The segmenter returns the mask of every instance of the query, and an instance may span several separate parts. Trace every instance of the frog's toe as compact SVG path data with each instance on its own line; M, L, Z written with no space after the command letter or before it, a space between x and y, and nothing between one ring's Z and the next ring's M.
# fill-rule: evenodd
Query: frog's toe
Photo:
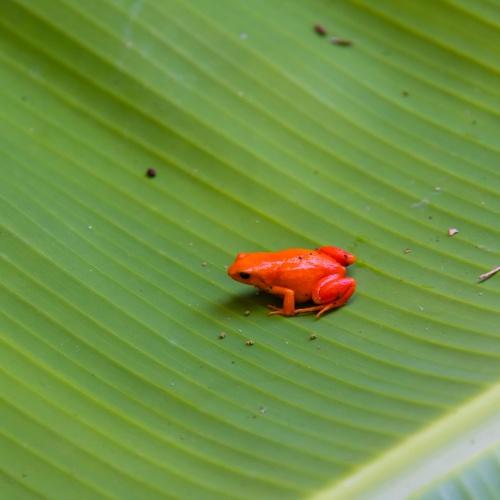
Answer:
M285 315L283 311L281 310L274 310L276 311L272 311L268 312L268 316L277 315L283 315L283 316Z
M269 316L274 315L285 315L285 314L283 309L270 304L266 306L270 309L272 310L268 312L268 314Z
M270 316L273 315L292 316L295 314L293 313L288 315L284 308L280 308L273 305L268 305L268 308L272 310L268 312L269 317Z

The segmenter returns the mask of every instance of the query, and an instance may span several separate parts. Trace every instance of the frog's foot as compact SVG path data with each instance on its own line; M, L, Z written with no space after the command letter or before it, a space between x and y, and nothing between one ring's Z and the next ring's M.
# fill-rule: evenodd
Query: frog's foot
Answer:
M325 308L325 305L320 305L302 308L298 308L294 309L292 313L286 313L283 308L279 308L273 305L268 305L267 307L272 310L267 315L274 315L293 316L299 314L318 311Z
M274 315L291 316L295 315L295 310L292 310L291 313L287 311L286 312L284 308L280 308L270 304L267 307L272 310L268 313L269 316Z

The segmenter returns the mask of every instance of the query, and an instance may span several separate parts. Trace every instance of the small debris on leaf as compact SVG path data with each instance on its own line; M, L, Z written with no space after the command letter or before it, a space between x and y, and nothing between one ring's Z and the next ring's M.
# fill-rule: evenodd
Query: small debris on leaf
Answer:
M156 177L157 174L156 169L152 168L148 168L146 172L146 176L150 178L152 178Z
M419 201L412 204L411 207L417 209L421 209L427 206L430 202L428 199L424 198Z
M249 316L251 313L251 311L247 309L248 310L245 310L243 314L245 315L243 316Z
M341 46L345 47L352 46L352 42L349 40L341 38L336 37L332 37L330 40L330 43L334 45Z
M246 340L245 343L246 346L252 346L256 343L252 340Z
M206 261L202 261L201 264L202 267L207 267L208 263Z
M267 410L268 409L264 406L263 405L259 406L259 411L261 414L265 414Z
M480 275L479 278L479 282L482 282L487 280L493 276L497 273L500 272L500 266L496 266L496 267L487 272Z
M226 333L222 331L221 331L218 336L219 339L224 339L226 337Z
M408 254L412 253L412 249L410 248L406 248L403 250L404 254Z
M448 231L448 236L452 237L459 233L459 230L456 228L449 228Z
M311 334L309 338L310 341L315 340L319 337L315 334Z
M317 24L314 26L314 30L317 34L321 36L325 36L327 33L327 31L325 27L319 24Z

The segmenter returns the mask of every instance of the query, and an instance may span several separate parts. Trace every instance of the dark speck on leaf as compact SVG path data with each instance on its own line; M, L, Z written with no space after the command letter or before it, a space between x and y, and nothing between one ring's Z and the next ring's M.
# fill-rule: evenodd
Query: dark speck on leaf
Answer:
M318 35L322 36L325 36L327 32L325 27L319 24L317 24L314 26L314 30Z
M339 46L347 47L352 45L352 42L349 40L341 38L336 37L332 37L330 41L331 44Z
M150 178L152 178L156 177L157 173L155 169L153 168L148 168L146 172L146 176Z

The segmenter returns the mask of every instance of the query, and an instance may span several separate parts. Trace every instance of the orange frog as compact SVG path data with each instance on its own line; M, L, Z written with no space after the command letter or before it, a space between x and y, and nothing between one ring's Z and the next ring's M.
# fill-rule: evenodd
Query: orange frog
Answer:
M278 308L270 305L270 315L278 315L291 316L301 313L318 311L315 316L319 317L329 310L343 306L355 291L356 282L353 278L345 277L346 267L356 262L355 256L338 247L325 246L314 250L302 249L290 249L274 252L239 253L228 271L229 276L237 281L254 286L271 294L283 296L283 308ZM296 302L301 302L313 301L316 305L310 307L296 308Z

